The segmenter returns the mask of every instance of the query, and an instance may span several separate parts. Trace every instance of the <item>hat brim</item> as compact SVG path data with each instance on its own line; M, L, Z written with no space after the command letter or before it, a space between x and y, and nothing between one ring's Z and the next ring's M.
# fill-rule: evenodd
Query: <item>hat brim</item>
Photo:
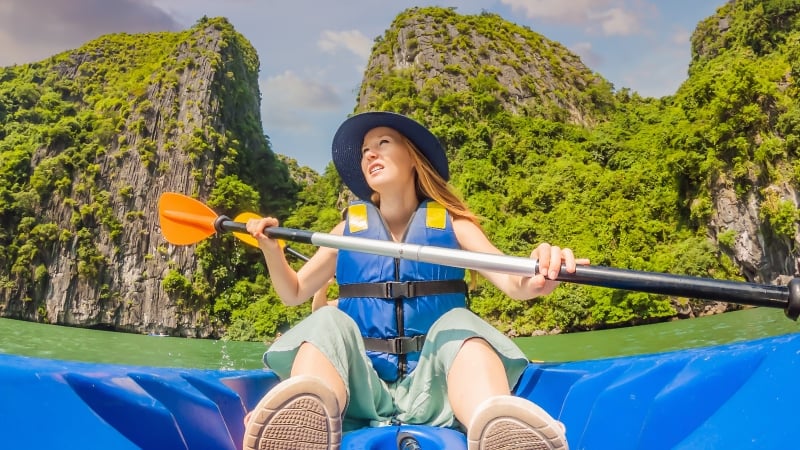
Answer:
M449 180L449 174L448 163L445 151L438 139L424 126L412 119L400 114L389 112L365 112L350 117L341 124L334 136L332 146L332 159L339 174L346 186L360 199L369 201L372 191L367 182L361 169L362 147L364 137L369 130L378 127L389 127L399 132L410 140L428 160L436 171L445 181Z

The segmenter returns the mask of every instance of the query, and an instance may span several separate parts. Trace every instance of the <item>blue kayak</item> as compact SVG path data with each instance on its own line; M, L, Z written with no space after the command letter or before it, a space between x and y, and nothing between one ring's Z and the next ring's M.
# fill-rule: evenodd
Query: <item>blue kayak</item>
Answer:
M793 425L800 405L800 392L793 387L800 374L800 333L718 346L646 355L573 362L530 364L515 390L515 394L533 400L566 425L570 449L779 449L797 447L797 434ZM0 355L0 440L3 448L114 449L241 449L244 416L279 379L270 370L204 370L100 364ZM457 430L406 425L364 429L344 434L342 449L397 449L397 434L404 431L416 437L422 449L466 449L465 436Z

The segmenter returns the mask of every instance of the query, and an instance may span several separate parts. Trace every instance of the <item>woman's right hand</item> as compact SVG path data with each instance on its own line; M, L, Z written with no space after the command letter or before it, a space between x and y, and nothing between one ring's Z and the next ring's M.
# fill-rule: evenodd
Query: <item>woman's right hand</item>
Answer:
M273 217L266 217L259 219L249 219L246 223L246 228L249 234L252 236L258 241L259 247L263 252L267 252L282 251L278 240L268 237L265 233L266 228L270 227L279 226L279 221Z

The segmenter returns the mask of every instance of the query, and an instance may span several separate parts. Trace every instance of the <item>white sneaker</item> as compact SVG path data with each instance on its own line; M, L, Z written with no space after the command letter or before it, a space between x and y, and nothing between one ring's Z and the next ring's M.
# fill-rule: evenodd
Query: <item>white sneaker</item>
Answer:
M319 378L303 375L289 378L276 386L263 397L251 414L245 431L243 450L340 450L342 434L341 429L341 417L336 396Z
M554 419L539 406L523 398L514 396L498 396L489 399L480 404L467 429L468 450L494 450L498 449L509 450L515 449L524 450L568 450L568 446L565 433L565 426L560 422Z

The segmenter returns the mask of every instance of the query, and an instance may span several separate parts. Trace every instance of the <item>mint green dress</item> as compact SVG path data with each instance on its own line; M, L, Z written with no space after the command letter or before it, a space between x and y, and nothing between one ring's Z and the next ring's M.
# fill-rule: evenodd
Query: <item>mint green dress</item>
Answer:
M263 358L265 365L277 373L282 380L289 377L294 359L301 344L308 341L322 352L336 368L347 388L348 400L344 416L344 431L370 426L397 424L417 424L455 428L464 428L455 418L447 396L447 376L454 360L464 341L471 338L482 338L496 350L506 370L510 387L515 385L529 362L524 354L510 339L472 312L464 308L450 310L437 320L429 330L416 369L409 375L393 383L387 383L378 376L365 352L364 345L357 325L349 316L331 305L317 310L282 336L268 349Z

